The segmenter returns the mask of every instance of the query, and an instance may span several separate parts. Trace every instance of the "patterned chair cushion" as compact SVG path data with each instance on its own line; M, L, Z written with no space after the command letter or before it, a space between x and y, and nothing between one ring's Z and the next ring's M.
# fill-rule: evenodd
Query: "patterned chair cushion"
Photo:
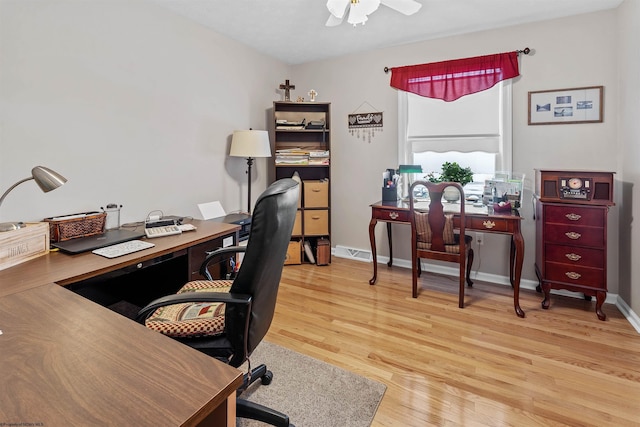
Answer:
M420 248L421 244L426 244L430 247L432 237L432 233L428 221L428 213L418 212L414 212L415 217L418 246ZM445 226L443 232L443 240L445 245L458 245L454 234L453 219L453 214L445 214Z
M458 244L445 244L444 249L445 247L445 252L450 253L458 253L460 252L460 248ZM431 248L431 243L423 242L418 242L417 245L418 249L426 250L430 250Z
M225 322L225 303L211 303L181 303L158 308L150 315L145 324L148 328L172 337L195 337L220 335L224 332ZM212 281L199 280L188 282L176 293L201 292L217 292L228 293L232 283L232 280L218 280Z

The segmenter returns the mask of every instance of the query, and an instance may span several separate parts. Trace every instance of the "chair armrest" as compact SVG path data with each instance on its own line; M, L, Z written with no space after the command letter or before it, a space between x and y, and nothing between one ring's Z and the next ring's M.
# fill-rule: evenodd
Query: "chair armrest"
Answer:
M242 310L247 312L251 309L252 298L250 295L242 294L232 294L224 292L187 292L189 293L175 294L161 297L149 303L139 311L136 317L137 322L142 323L158 308L170 305L183 303L214 302L224 303L230 306L234 306L238 307Z
M216 257L227 254L232 253L241 253L246 251L246 246L227 246L229 247L219 248L210 252L208 252L200 267L199 271L201 275L209 280L213 280L207 268L210 262Z

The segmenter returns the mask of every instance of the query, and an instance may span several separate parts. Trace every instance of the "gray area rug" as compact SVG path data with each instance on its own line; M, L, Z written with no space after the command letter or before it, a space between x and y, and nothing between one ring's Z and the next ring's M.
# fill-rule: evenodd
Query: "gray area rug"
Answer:
M292 424L298 427L326 427L331 426L368 427L371 423L386 389L385 385L275 344L264 341L256 348L250 359L254 368L262 363L266 363L268 369L273 372L273 382L269 385L264 385L258 380L242 394L242 398L259 403L288 415ZM266 424L251 420L238 419L237 427L264 427ZM246 371L245 365L240 370Z

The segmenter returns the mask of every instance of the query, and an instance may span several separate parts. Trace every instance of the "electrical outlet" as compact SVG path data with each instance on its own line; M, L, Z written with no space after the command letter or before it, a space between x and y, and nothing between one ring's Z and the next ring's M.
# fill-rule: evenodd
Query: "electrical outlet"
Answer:
M476 241L478 245L478 246L482 246L484 243L484 233L476 232Z

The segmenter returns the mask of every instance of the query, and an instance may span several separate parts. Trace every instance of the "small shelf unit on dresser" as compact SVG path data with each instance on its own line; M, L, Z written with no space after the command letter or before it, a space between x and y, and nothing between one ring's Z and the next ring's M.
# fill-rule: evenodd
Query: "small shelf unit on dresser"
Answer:
M301 182L300 199L289 252L293 260L308 261L323 265L330 264L331 210L331 168L330 164L331 146L331 125L330 102L298 102L276 101L273 108L274 114L274 126L273 137L275 152L274 164L275 170L275 179L298 176Z
M588 171L536 170L535 212L536 228L536 257L535 270L544 295L542 307L548 310L550 303L549 294L551 289L562 289L583 293L587 299L596 296L596 314L601 321L607 318L601 308L606 298L607 288L607 217L609 207L613 205L613 173Z

